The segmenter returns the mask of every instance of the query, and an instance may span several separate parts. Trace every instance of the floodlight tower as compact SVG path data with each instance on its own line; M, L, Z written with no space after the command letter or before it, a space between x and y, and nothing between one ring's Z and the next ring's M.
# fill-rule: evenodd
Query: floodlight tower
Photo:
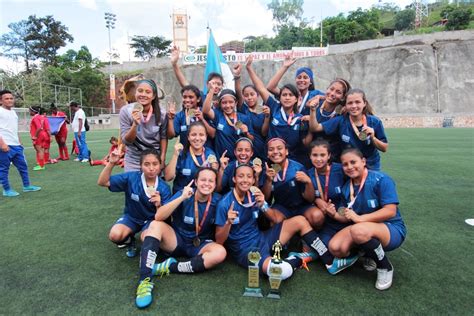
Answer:
M115 14L107 12L105 12L105 16L104 16L106 23L106 28L108 29L109 49L109 59L110 81L110 86L111 88L110 97L112 104L112 113L115 113L115 78L113 74L112 73L112 55L111 34L111 29L115 29L116 16ZM112 89L113 87L114 91L112 93ZM114 81L112 85L112 80Z
M419 28L421 25L422 21L424 17L428 17L429 11L428 5L426 0L414 0L413 4L415 8L415 28Z

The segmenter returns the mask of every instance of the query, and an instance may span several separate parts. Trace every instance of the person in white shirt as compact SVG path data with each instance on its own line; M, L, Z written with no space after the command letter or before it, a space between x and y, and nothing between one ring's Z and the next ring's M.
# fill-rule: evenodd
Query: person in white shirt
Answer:
M28 192L39 191L41 187L31 185L30 182L28 172L28 168L23 151L23 147L19 139L18 132L18 117L13 108L15 101L13 94L7 90L0 90L0 97L1 102L0 111L0 181L3 187L3 196L8 197L14 197L19 195L19 193L11 188L8 177L10 165L13 164L18 170L23 182L23 192Z
M86 131L85 127L86 117L85 113L77 102L72 101L69 106L74 113L74 117L73 121L71 125L73 130L76 143L79 149L79 153L75 161L85 162L89 162L90 152L87 145L86 140Z

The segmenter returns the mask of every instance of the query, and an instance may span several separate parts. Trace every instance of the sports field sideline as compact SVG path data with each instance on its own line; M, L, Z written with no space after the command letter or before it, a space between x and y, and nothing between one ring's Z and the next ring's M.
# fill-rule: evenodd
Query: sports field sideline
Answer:
M146 311L138 311L134 303L138 274L138 257L130 259L106 238L110 227L123 212L123 194L113 193L96 185L97 177L102 167L91 167L87 164L70 161L47 166L45 172L30 172L33 184L43 186L42 192L22 194L17 198L0 198L0 315L46 314L73 315L177 314L249 315L280 314L294 315L335 314L437 314L473 315L474 307L474 227L464 223L465 218L474 218L474 129L386 129L390 146L388 152L382 155L382 168L395 179L401 203L400 209L408 229L408 236L401 248L388 254L395 268L394 281L391 289L384 292L377 291L374 286L376 276L374 272L365 272L358 264L336 276L330 276L320 262L310 263L310 271L300 270L281 285L282 297L280 301L241 297L247 278L247 271L228 261L210 272L196 275L172 275L155 280L154 302ZM101 159L109 149L108 138L117 134L117 130L87 132L88 142L94 159ZM29 139L25 133L22 137L30 169L34 164L34 153ZM10 180L14 189L21 189L20 179L15 168L10 168ZM268 280L262 279L264 293L269 289ZM54 142L51 149L53 158L58 152Z

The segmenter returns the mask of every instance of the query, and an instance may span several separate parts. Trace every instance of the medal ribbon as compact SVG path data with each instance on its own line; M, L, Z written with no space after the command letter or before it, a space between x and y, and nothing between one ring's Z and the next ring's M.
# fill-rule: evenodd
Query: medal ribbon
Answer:
M320 113L322 117L326 117L333 118L336 114L336 110L334 109L332 113L328 115L324 114L324 110L326 102L325 100L322 105L319 108Z
M143 188L147 197L150 198L151 198L151 195L149 191L148 193L148 186L146 182L145 176L142 172L141 176L141 180ZM159 180L158 175L155 179L155 183L153 187L156 191L156 187L157 189L159 182Z
M185 113L185 117L186 125L188 125L189 126L192 122L191 123L191 118L197 118L194 116L192 117L188 115L188 114L191 109L196 110L193 108L188 108L190 109L186 109L184 113ZM184 104L183 107L184 109ZM192 121L194 122L195 120Z
M330 175L331 167L332 166L328 165L326 167L325 182L325 186L324 191L322 191L322 187L320 182L318 172L317 174L317 170L315 167L315 176L317 183L318 190L320 193L321 197L324 201L328 202L328 188Z
M234 187L233 191L234 197L240 205L241 205L246 208L251 207L254 205L255 205L256 202L251 200L251 195L250 191L247 191L247 195L248 203L244 203L245 196L241 201L240 199L236 193Z
M349 118L353 129L355 134L356 134L359 139L360 132L355 123L350 115L349 114ZM367 119L365 115L362 116L363 127L367 126Z
M201 167L205 165L206 163L205 150L206 149L202 148L201 160L202 158L202 165L200 164L199 163L193 150L192 147L189 147L189 151L192 158L196 166Z
M153 108L151 104L149 107L149 108L146 118L144 118L144 123L148 123L151 118L151 116L153 113Z
M301 113L309 96L309 90L308 90L303 99L302 100L302 101L299 107L298 108L298 113Z
M347 207L348 208L352 208L353 205L359 194L362 190L366 181L368 174L368 170L369 169L365 168L363 174L361 182L356 196L354 198L354 190L353 181L351 178L350 183L350 198L351 200Z
M194 208L195 222L195 226L196 236L197 238L207 217L209 210L212 198L212 194L210 194L208 198L208 199L204 213L202 218L200 222L199 219L199 212L198 201L196 197L196 195L194 195Z
M237 121L237 114L234 112L232 115L232 116L230 119L228 115L224 113L224 116L228 124L229 125L235 128L235 124Z
M274 182L281 181L285 181L286 176L289 164L289 162L287 158L284 163L282 177L280 177L279 172L276 175Z
M283 107L280 107L280 111L283 119L286 121L289 126L294 126L299 119L300 119L299 117L295 118L294 117L295 115L293 111L287 118L286 112L283 109Z

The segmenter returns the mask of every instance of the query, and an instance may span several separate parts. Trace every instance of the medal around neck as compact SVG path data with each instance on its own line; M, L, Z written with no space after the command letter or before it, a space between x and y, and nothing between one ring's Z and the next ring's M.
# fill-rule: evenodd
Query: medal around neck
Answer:
M255 186L251 186L249 189L252 194L255 194L259 189Z
M359 132L358 138L362 141L366 141L368 137L367 133L364 131L360 131L362 132Z
M209 155L208 158L208 163L210 164L217 163L217 157L214 155Z
M133 109L134 110L139 110L137 111L141 112L143 111L143 107L140 103L136 102L135 104L134 102Z
M339 207L337 210L337 213L341 216L345 216L345 209L347 208L343 207Z
M197 235L193 240L193 244L195 247L199 247L201 243L201 241L199 237Z
M155 187L153 186L148 186L146 190L147 190L148 195L152 196L156 191Z
M248 254L248 284L244 290L243 296L248 297L253 297L262 298L263 296L259 281L259 263L261 259L261 256L257 249L252 249Z
M252 162L253 165L256 166L262 166L262 161L261 159L257 157L258 158L254 158Z
M195 117L195 109L189 109L188 112L188 116L191 117Z
M242 127L243 123L242 121L237 121L235 124L235 128L238 129L240 129Z
M281 164L275 164L277 163L273 164L272 163L271 167L276 173L280 172L282 169L280 165Z

